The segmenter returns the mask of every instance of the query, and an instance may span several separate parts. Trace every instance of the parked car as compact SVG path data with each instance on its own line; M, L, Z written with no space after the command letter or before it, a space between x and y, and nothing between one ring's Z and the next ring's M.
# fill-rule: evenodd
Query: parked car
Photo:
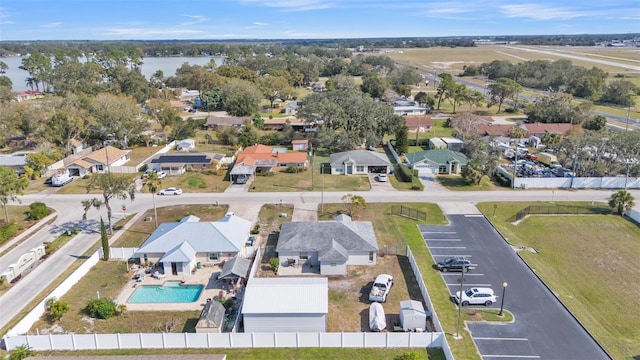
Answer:
M375 179L380 182L387 182L388 179L387 174L383 173L376 175Z
M248 177L245 175L238 175L235 180L235 184L246 184L248 180Z
M393 285L393 277L388 274L382 274L377 276L372 286L369 296L369 301L376 302L386 302L388 294L390 290Z
M482 305L489 306L496 302L496 297L493 290L490 288L471 288L462 292L462 298L460 292L461 291L456 292L453 297L456 303L466 306L470 304L477 305Z
M158 193L158 195L181 195L182 193L182 189L173 187L171 187L169 188L160 190Z
M538 156L535 154L528 153L525 155L525 159L533 161L537 161L538 160Z
M166 177L167 175L165 171L157 171L150 169L151 170L146 170L143 175L143 178L147 178L151 173L156 173L158 178L158 179L162 179Z
M444 272L451 271L462 271L467 272L471 264L469 260L461 257L454 257L452 258L448 258L443 261L437 263L436 265L439 270Z

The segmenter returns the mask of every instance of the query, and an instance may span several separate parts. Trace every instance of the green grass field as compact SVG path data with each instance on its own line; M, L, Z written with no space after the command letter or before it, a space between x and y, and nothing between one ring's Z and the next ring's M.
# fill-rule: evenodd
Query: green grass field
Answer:
M640 254L640 226L618 216L610 215L530 216L515 225L509 222L516 213L530 203L500 203L493 217L493 203L482 203L477 206L511 243L535 248L539 253L521 252L522 257L549 286L560 299L585 326L605 349L616 359L630 359L640 354L640 328L634 319L640 319L640 270L637 265ZM544 205L549 203L535 203Z

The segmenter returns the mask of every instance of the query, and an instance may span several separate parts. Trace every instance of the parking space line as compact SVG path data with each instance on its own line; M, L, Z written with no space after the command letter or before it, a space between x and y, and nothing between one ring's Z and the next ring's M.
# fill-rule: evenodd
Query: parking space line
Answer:
M485 358L524 358L539 359L540 357L541 356L531 355L498 355L500 354L492 355L485 355L481 354L482 357Z
M480 284L464 283L464 286L467 287L481 287L490 286L493 284ZM446 283L447 286L460 286L460 283Z
M434 246L430 246L431 249L466 249L466 246Z
M463 255L457 254L453 255L449 254L434 254L431 256L436 257L472 257L472 255Z
M502 340L511 341L528 341L528 338L514 338L490 337L473 337L474 340L497 340L504 341Z
M426 231L421 233L425 234L454 234L457 232L453 231Z
M426 241L431 241L448 242L452 242L463 241L460 239L439 239L425 238Z
M484 215L478 214L474 214L470 215L464 215L464 217L485 217Z
M464 277L471 276L483 276L486 274L478 273L472 273L474 274L465 273ZM460 273L452 272L443 272L442 274L443 276L448 275L455 275L460 276Z

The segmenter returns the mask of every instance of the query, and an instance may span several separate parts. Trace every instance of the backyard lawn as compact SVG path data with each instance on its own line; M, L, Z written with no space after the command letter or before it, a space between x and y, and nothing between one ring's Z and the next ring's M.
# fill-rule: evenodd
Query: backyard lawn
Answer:
M217 171L209 170L195 171L188 171L181 175L168 175L164 178L160 180L161 184L158 190L170 187L176 187L180 188L186 193L201 193L224 192L231 182L225 180L227 170L221 170ZM147 188L143 186L140 192L148 192Z
M552 203L500 203L494 216L493 203L482 203L477 206L512 244L533 247L537 252L524 251L519 254L549 286L558 297L586 327L603 347L616 359L631 358L640 354L640 328L634 319L640 319L640 270L637 265L640 254L640 227L627 219L612 215L529 216L517 224L510 223L518 211L529 205L548 205Z

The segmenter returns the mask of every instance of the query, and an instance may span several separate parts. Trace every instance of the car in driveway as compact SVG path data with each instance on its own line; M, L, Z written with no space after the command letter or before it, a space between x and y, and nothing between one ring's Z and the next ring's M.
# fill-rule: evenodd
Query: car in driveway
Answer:
M234 182L236 184L246 184L248 181L248 177L246 175L242 174L237 176Z
M143 175L142 177L145 178L150 177L148 176L152 173L156 173L158 179L162 179L166 177L167 175L168 174L164 171L146 170Z
M164 189L163 189L158 192L158 195L181 195L182 193L182 189L173 187L168 188Z
M393 277L388 274L382 274L377 276L373 284L369 294L369 301L374 302L386 302L388 294L390 290L393 285Z
M383 173L376 175L375 180L379 182L387 182L388 180L387 174Z
M472 305L482 305L489 306L496 302L497 297L496 296L491 288L483 288L480 287L476 288L471 288L464 290L461 295L461 291L456 292L453 296L454 301L459 304L463 306Z
M462 257L451 257L453 258L448 258L444 260L437 263L436 266L439 270L443 272L454 271L462 271L467 272L470 268L471 264L469 260Z

